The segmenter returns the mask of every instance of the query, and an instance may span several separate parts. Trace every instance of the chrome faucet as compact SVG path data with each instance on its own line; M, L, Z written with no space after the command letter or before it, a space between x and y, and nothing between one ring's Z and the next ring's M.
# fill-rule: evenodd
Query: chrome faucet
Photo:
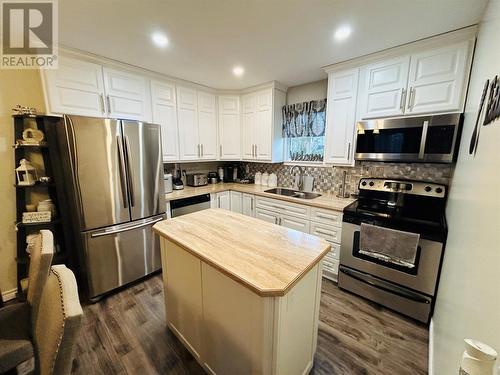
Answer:
M302 167L298 165L295 165L290 168L290 173L293 177L294 175L293 189L298 190L299 190L302 188L303 182L303 175L304 171L303 167ZM294 170L297 168L299 169L299 173L298 174L294 174Z

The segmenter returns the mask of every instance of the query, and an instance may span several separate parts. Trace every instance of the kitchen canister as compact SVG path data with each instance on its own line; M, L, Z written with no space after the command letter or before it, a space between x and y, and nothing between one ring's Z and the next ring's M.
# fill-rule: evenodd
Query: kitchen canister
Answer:
M261 185L266 186L268 185L269 179L269 174L267 172L263 172L265 173L262 173L261 181Z
M472 339L464 339L465 345L465 349L462 356L460 369L459 372L460 375L494 375L494 367L497 357L497 352L491 347L479 341Z
M303 177L303 191L308 192L312 192L313 190L314 181L314 177L312 176L307 175Z
M257 185L261 185L262 181L262 176L261 172L256 172L254 178L255 181L253 182Z
M277 185L277 175L275 173L271 173L269 176L268 182L268 186L271 187L276 187Z

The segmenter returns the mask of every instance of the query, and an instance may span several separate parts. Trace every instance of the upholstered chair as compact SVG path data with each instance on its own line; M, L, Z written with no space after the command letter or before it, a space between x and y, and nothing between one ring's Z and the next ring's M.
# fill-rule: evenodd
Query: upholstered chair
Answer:
M26 302L10 304L0 309L0 374L14 369L20 365L18 372L24 372L24 369L32 367L32 359L34 354L32 343L30 339L33 328L32 323L34 323L37 315L43 288L47 280L54 252L54 247L53 234L48 230L41 230L30 250L30 257L27 298Z
M83 314L79 300L76 280L73 272L63 265L53 265L42 294L37 318L34 324L33 340L36 354L35 356L37 373L41 375L50 375L54 374L61 375L69 374L71 370L74 349Z

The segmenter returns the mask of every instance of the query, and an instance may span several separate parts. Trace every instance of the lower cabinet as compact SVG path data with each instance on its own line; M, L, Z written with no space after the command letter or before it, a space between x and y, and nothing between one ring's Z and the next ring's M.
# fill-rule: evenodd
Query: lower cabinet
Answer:
M242 213L242 192L230 191L230 207L232 212Z
M278 224L279 216L279 214L264 210L260 209L258 209L257 208L255 217L258 219L271 223L276 224Z
M217 193L211 195L211 208L220 208L228 210L231 210L231 208L230 191L225 191Z
M310 223L310 221L306 219L301 218L297 218L283 215L279 220L279 224L284 227L285 227L306 233L309 233Z
M242 214L253 217L255 217L255 196L251 194L242 193Z

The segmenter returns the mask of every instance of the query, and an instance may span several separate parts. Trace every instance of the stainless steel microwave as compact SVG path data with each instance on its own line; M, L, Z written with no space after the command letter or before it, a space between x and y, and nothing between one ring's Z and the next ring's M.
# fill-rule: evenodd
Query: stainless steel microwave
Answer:
M383 161L451 163L455 160L459 144L463 117L461 113L414 117L369 120L358 122L356 126L356 139L355 160Z

